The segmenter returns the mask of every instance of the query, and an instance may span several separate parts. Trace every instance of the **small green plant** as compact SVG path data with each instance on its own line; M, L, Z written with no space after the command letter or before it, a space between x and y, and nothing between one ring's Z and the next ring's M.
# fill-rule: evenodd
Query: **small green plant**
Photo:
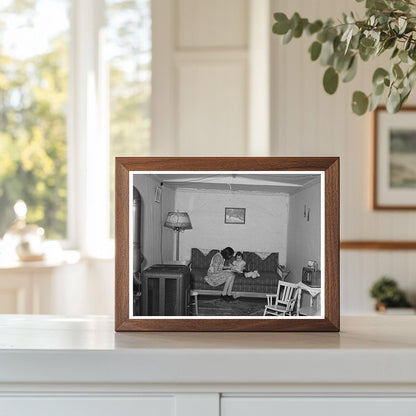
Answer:
M378 280L374 283L370 290L370 294L372 298L376 299L377 303L377 308L382 309L386 307L411 307L410 303L408 302L404 293L398 286L397 282L393 279L386 276L383 276Z
M273 33L283 36L283 43L287 44L294 38L299 38L305 33L314 37L314 42L310 45L309 52L312 61L319 61L322 66L326 68L323 80L324 89L329 94L334 94L338 87L339 81L348 82L354 78L357 72L357 65L359 60L366 62L375 57L385 54L390 54L390 66L376 68L372 80L372 91L368 94L361 91L354 91L352 99L352 109L355 114L362 115L376 108L385 93L387 110L392 114L399 111L413 89L416 79L416 0L365 0L365 7L365 18L358 18L353 13L345 14L337 22L330 18L325 22L318 20L312 22L296 13L290 18L280 12L274 14ZM364 0L356 0L359 4Z

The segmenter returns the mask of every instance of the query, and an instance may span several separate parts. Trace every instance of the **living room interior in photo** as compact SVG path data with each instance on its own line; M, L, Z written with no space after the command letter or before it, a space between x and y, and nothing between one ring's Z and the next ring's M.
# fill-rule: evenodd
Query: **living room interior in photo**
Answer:
M318 172L169 172L131 172L130 275L132 286L130 314L132 318L181 316L190 317L299 317L323 317L324 313L321 300L324 278L322 249L323 233L322 174Z

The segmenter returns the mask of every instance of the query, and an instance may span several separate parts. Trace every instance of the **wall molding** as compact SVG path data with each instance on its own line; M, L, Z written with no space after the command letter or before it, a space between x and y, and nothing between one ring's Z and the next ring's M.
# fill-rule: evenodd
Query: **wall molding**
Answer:
M368 240L358 240L356 241L351 240L347 241L341 241L340 246L340 250L386 250L393 251L416 250L416 241L390 241Z

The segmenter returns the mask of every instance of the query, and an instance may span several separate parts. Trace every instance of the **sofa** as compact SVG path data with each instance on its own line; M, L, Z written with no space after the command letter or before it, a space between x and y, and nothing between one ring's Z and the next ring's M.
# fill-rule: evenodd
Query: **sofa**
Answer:
M244 275L236 273L236 277L232 289L232 295L234 298L243 297L248 297L259 298L264 297L268 294L276 294L279 277L277 270L279 263L279 255L277 252L271 253L261 253L249 252L243 251L243 259L246 263L246 269L250 271L257 270L260 276L254 279L244 277ZM216 249L204 250L196 248L191 248L191 260L190 264L191 272L191 289L202 295L221 295L224 284L213 288L204 279L207 273L212 257L221 250ZM231 263L233 259L228 262Z

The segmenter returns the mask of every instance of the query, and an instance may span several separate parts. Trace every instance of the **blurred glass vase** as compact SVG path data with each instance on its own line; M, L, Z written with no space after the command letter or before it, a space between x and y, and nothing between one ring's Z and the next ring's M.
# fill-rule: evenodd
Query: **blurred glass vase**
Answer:
M14 210L16 217L16 219L12 226L8 229L3 238L3 243L10 253L16 255L22 261L39 261L44 259L44 229L34 224L28 225L26 223L27 206L24 201L18 200L14 206Z

